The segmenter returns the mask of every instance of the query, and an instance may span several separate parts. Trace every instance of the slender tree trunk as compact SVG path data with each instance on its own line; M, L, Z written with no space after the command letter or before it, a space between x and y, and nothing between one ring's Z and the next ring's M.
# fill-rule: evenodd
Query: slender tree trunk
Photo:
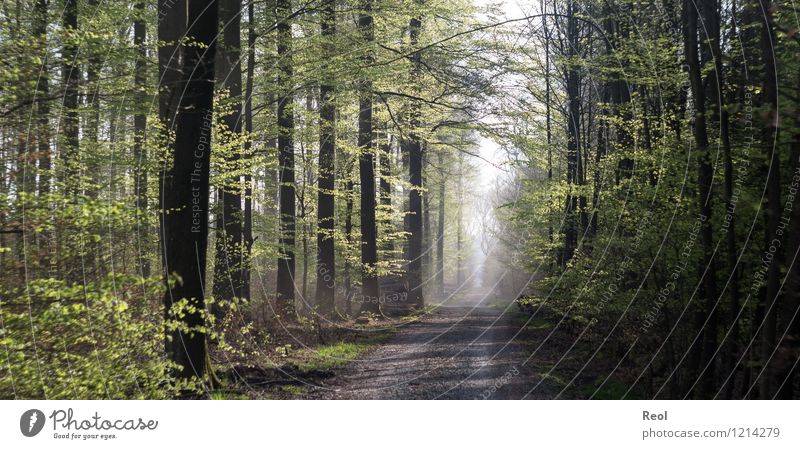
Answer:
M164 239L165 272L175 277L175 282L168 282L164 302L167 315L180 322L181 327L168 332L167 351L170 357L179 367L178 376L183 378L198 377L204 379L208 366L204 327L206 255L208 241L209 171L214 88L215 38L217 34L217 4L215 0L196 1L190 0L187 5L185 22L192 25L185 30L189 42L201 44L182 46L180 95L174 115L175 142L161 194L164 200L163 228L161 234ZM174 304L186 299L188 308L173 316L170 311ZM180 8L172 7L165 12L167 21L178 18ZM158 36L161 41L169 41L168 36ZM172 111L166 111L168 116L173 115Z
M61 153L61 161L63 168L60 181L63 183L65 195L72 201L76 200L80 185L79 138L78 93L81 67L77 64L77 58L79 45L78 40L78 15L77 0L65 0L63 15L63 24L68 36L62 50L63 67L62 71L64 90L63 103L63 141Z
M225 178L217 188L218 203L216 221L216 246L213 290L216 307L211 309L217 314L221 313L220 305L242 297L243 278L242 265L242 234L241 177L234 176L230 179ZM218 0L220 21L222 28L222 48L218 55L218 61L221 66L219 73L222 78L218 82L223 90L227 91L230 113L220 119L229 139L236 140L235 146L229 146L224 156L224 170L238 171L241 158L242 98L241 41L241 0Z
M379 185L380 207L386 217L381 224L381 230L387 237L383 246L383 250L387 253L386 257L391 258L391 254L394 250L393 240L388 235L392 230L393 226L392 221L392 191L391 187L392 165L391 159L392 155L391 140L384 132L380 144L380 172Z
M567 154L567 172L568 192L565 203L564 257L561 263L564 268L567 262L571 260L577 247L578 235L576 211L578 207L578 197L574 192L575 186L580 184L580 127L580 79L575 62L570 59L566 82L567 98L567 125L568 131ZM577 55L578 37L578 28L574 2L570 1L568 5L567 16L567 39L569 43L569 55L572 59Z
M280 233L279 244L280 257L278 261L277 288L278 314L287 319L293 319L295 315L295 237L296 221L294 157L293 77L291 24L288 17L291 13L291 0L277 0L277 45L279 76L278 83L281 90L277 113L279 134L278 138L279 158Z
M444 154L440 151L438 154L438 159L439 167L442 172L440 177L438 205L437 239L436 244L436 259L437 263L436 270L436 277L437 293L442 297L444 293L444 244L445 236L444 236L446 189L446 177L444 171Z
M348 250L352 247L352 232L353 226L352 222L353 208L354 182L348 173L345 188L346 199L345 214L345 238ZM352 300L351 296L352 290L351 267L349 257L345 257L344 270L344 281L346 296L346 313L348 317L352 315Z
M412 101L411 121L410 126L408 147L409 159L409 177L411 188L409 193L408 238L409 252L408 261L409 303L417 307L422 307L424 303L421 272L423 227L422 212L422 187L423 149L419 132L421 116L419 101ZM415 17L410 20L410 38L413 49L418 45L421 22L420 17ZM416 82L420 79L421 59L421 52L417 48L412 55L412 82Z
M423 251L422 262L422 269L423 277L427 279L430 275L431 263L431 257L433 253L431 242L432 240L432 233L430 211L430 196L431 192L428 188L428 177L424 168L427 160L427 152L423 150L423 175L422 180L424 191L422 199L423 221L423 241L422 245Z
M247 171L244 177L245 195L243 217L243 239L242 274L242 298L250 299L251 260L252 248L254 242L253 233L253 182L251 160L253 124L252 115L252 103L255 63L255 47L256 39L254 2L248 2L248 46L245 103L244 109L245 119L245 130L247 137L244 143L244 154L247 159Z
M464 198L463 173L463 156L459 154L458 164L457 187L456 198L457 204L456 231L456 289L461 289L464 282L463 267L463 203Z
M543 17L543 27L545 35L545 99L546 121L547 157L547 174L548 186L551 185L553 175L552 156L552 125L551 102L551 81L550 76L551 70L550 51L550 42L551 36L548 24L547 1L541 0L541 6ZM553 242L552 212L548 206L548 214L547 218L548 226L548 240L551 245ZM548 197L548 204L550 203Z
M686 30L685 35L686 55L692 93L694 112L694 135L698 158L698 198L701 228L702 255L699 268L699 275L701 279L704 314L701 319L696 320L698 332L702 332L702 341L700 366L694 367L704 371L699 382L699 394L703 396L715 394L715 362L713 357L717 347L717 315L715 310L717 297L716 274L713 258L714 245L711 222L712 214L712 197L713 169L709 160L709 142L706 124L706 96L702 80L700 61L698 55L698 13L695 3L690 0L686 0L684 6L686 17Z
M87 174L88 185L84 185L84 193L91 198L97 197L100 179L100 169L98 161L101 151L99 139L100 111L99 79L102 61L98 49L88 48L89 53L86 83L88 91L87 105L89 110L84 130L85 140L93 146L93 151L84 151L81 157ZM99 0L90 0L86 3L89 7L89 14L98 15Z
M767 171L766 189L767 203L765 209L765 245L767 252L772 253L773 257L768 266L763 301L764 316L760 356L764 369L759 378L759 398L764 399L772 399L777 390L775 367L772 360L777 341L777 312L781 304L780 274L783 258L782 239L778 231L781 219L780 154L777 150L779 127L777 76L775 54L777 42L774 30L773 1L759 0L760 7L758 14L761 18L761 51L764 67L764 76L762 88L762 102L767 109L763 131L763 142L767 159Z
M726 205L726 213L723 228L726 228L726 262L730 275L729 289L730 302L727 324L731 326L722 359L723 375L730 373L734 368L735 359L739 351L739 328L736 317L740 311L740 299L739 272L737 264L737 249L735 223L735 213L736 205L733 188L733 165L731 151L729 112L726 107L725 83L722 60L719 5L717 1L703 3L704 28L708 34L705 46L708 59L712 59L714 70L709 74L707 82L711 92L712 119L719 123L720 141L723 152L724 178L724 197ZM725 387L725 398L732 398L733 394L734 376ZM731 8L735 12L735 3ZM735 20L732 21L735 30Z
M150 229L147 228L147 185L148 181L147 156L144 144L147 125L147 119L146 112L143 108L146 103L147 63L146 46L145 1L136 1L135 7L136 17L134 23L134 43L137 53L137 58L135 63L134 88L135 107L134 120L133 153L135 166L134 171L134 191L136 199L137 214L136 225L138 261L140 273L144 277L150 277L150 266L147 256L150 250L149 241Z
M317 218L318 222L317 241L317 267L316 302L320 312L326 316L331 316L335 306L335 282L336 278L335 253L335 201L334 197L335 181L336 133L336 106L333 99L335 92L333 73L326 73L325 80L320 86L320 132L318 190ZM328 2L322 11L321 34L325 40L322 44L328 61L333 58L335 44L333 40L336 34L336 23L335 2Z
M361 193L360 211L361 225L362 301L361 311L376 313L380 311L380 288L376 271L377 255L376 198L375 160L372 142L373 135L372 112L372 82L368 78L360 81L359 98L360 106L358 120L359 171L360 175ZM367 67L373 62L372 47L374 36L372 10L372 0L365 0L362 5L362 10L359 17L358 26L367 49L367 53L364 58Z
M38 143L38 194L41 196L50 193L50 181L51 159L49 124L50 107L49 100L49 83L47 35L48 15L48 0L36 0L35 9L34 33L40 42L42 55L42 63L36 88L38 100L36 104L37 108L36 112L38 123L37 139Z

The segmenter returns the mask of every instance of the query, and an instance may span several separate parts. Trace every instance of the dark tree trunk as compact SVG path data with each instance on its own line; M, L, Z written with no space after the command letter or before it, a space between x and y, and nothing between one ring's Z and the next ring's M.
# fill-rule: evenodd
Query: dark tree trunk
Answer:
M392 164L391 160L392 154L391 141L384 133L380 145L380 170L379 187L380 207L385 216L385 218L381 224L381 230L387 237L392 230L392 201L391 176ZM391 238L386 238L383 249L388 253L386 257L393 257L389 254L393 253L394 247L393 242Z
M724 178L724 197L726 205L726 214L723 227L726 231L726 262L730 275L729 287L730 305L727 320L730 329L722 359L723 374L726 375L734 369L735 358L738 353L739 330L736 318L740 311L739 271L737 265L737 248L735 226L735 212L736 206L733 189L733 164L731 150L729 114L725 102L725 82L722 61L719 5L717 1L704 2L702 11L707 37L704 47L706 63L713 62L714 70L708 75L707 83L709 87L713 120L717 122L720 133L720 141L723 152ZM731 398L733 393L733 377L725 389L727 398ZM735 13L735 5L732 7Z
M767 109L764 119L763 138L768 170L766 188L767 203L765 209L765 247L773 256L767 269L763 303L764 313L760 357L763 369L759 378L759 398L764 399L772 399L778 387L773 359L777 340L777 312L781 304L780 274L782 261L781 236L778 231L781 219L780 155L777 150L779 127L777 75L775 55L776 36L774 30L773 1L760 0L758 14L761 18L761 35L760 42L764 68L762 91L762 103ZM777 248L772 252L771 247Z
M278 82L281 95L278 101L277 117L278 121L279 176L280 218L279 255L277 277L277 311L280 316L287 319L295 319L295 243L296 217L294 159L293 77L291 24L289 20L291 13L291 0L277 0L277 45L279 76Z
M691 375L699 375L703 372L698 381L699 389L698 394L702 397L715 394L715 364L714 357L717 347L717 315L715 310L717 297L716 274L713 258L713 237L711 224L713 169L709 160L709 142L706 121L706 97L701 74L701 62L698 56L698 12L694 2L688 0L683 4L686 16L685 51L689 73L694 112L694 137L698 156L698 198L701 228L702 255L698 273L701 280L704 313L696 318L697 332L702 332L701 339L702 347L691 349L696 354L700 354L700 358L694 357L689 359L699 361L700 365L691 367Z
M250 299L251 260L252 248L254 240L253 235L253 179L251 174L252 166L248 159L247 164L247 171L244 177L245 191L243 218L243 239L242 274L242 298ZM255 63L255 47L256 39L254 9L254 2L248 2L248 45L246 85L244 113L245 131L247 135L244 144L244 153L247 158L251 159L253 125L252 116L252 103Z
M777 385L776 399L796 399L795 380L800 368L797 355L800 354L800 301L800 231L789 232L786 252L787 266L786 282L784 302L781 312L782 318L779 330L784 335L779 344L776 356L777 360L775 366ZM794 131L790 145L791 176L790 183L795 186L800 185L800 109L795 109ZM791 215L791 223L800 223L800 195L795 195ZM800 87L800 72L795 83Z
M417 307L422 307L424 303L421 272L423 227L422 212L422 189L423 149L419 133L421 114L418 101L412 101L412 107L408 147L409 161L409 177L411 188L409 193L408 238L408 268L409 300L411 304ZM410 20L410 38L412 47L417 47L421 25L421 18L415 17ZM412 55L412 83L420 78L421 60L421 53L418 49Z
M137 215L136 225L138 262L142 277L150 277L150 266L147 256L150 250L149 239L150 231L147 227L147 185L148 181L147 172L147 156L144 144L147 125L147 119L146 112L143 108L146 103L147 63L146 46L145 1L138 1L135 5L136 17L134 23L134 43L137 53L137 58L135 63L134 88L134 96L136 103L134 117L133 155L134 159L134 191L136 199Z
M444 293L444 234L446 190L446 176L444 172L444 153L440 151L438 155L438 161L441 172L439 189L438 208L437 236L436 241L436 258L437 264L436 269L436 280L437 292L441 297Z
M63 166L60 179L64 186L64 192L71 201L75 201L80 187L79 138L78 94L80 75L80 67L76 61L78 50L78 17L77 0L65 0L63 15L63 25L68 35L62 50L63 67L62 71L64 90L63 103L63 145L61 151L61 162Z
M100 173L98 159L101 151L98 139L100 119L100 102L99 81L102 61L99 52L101 50L89 47L86 84L88 91L87 105L89 110L84 130L85 140L93 145L93 152L85 151L81 158L85 167L88 184L84 186L84 193L91 198L97 197L100 179ZM98 0L90 0L86 3L89 7L88 13L94 15L98 14Z
M38 123L37 139L38 165L39 170L38 195L47 195L50 191L50 181L51 159L49 124L50 107L49 100L49 72L47 68L47 31L48 19L47 0L36 0L35 7L34 35L39 39L43 55L42 62L42 68L36 87L38 100L36 104L37 108L36 112Z
M213 292L216 306L211 309L217 314L221 313L219 303L228 303L242 296L243 279L242 264L242 231L241 180L239 176L235 176L231 179L225 179L217 189L218 204L216 218L216 251L215 255ZM222 79L218 81L222 90L227 91L230 112L220 120L230 139L237 140L236 147L229 147L224 156L224 170L238 170L241 157L240 146L242 122L242 102L241 37L241 0L218 0L220 21L222 28L222 47L218 55L218 62L221 66L219 72Z
M345 211L345 239L347 244L348 252L352 244L352 232L353 226L352 222L353 212L353 206L354 184L348 169L347 180L345 187L346 202ZM349 257L345 257L344 270L344 282L346 298L346 313L348 317L352 315L352 300L351 296L352 290L351 265L350 267Z
M175 140L168 169L164 177L161 195L164 201L162 228L165 273L175 277L175 282L168 282L164 302L167 316L180 322L181 328L171 331L167 340L167 353L179 367L178 376L184 378L197 377L204 378L207 370L207 362L204 313L205 307L204 291L206 270L206 253L208 240L209 172L214 85L215 38L217 34L217 4L215 0L196 1L188 0L185 21L192 26L186 29L187 41L202 44L182 46L181 53L179 96L175 111L165 111L168 117L174 115ZM166 8L164 21L172 23L181 19L180 7ZM174 316L169 313L174 304L185 299L189 308ZM158 40L169 41L171 36L160 35Z
M362 291L362 312L378 313L380 309L379 299L380 295L380 288L376 271L377 255L376 198L375 160L372 139L373 130L372 121L372 81L365 79L360 81L358 126L359 166L361 193L360 201L361 235ZM372 0L363 1L362 11L359 17L358 26L367 46L371 46L374 38L372 11ZM373 61L372 51L369 47L364 58L368 67Z
M333 98L335 94L334 80L332 73L326 73L325 80L320 86L320 147L319 152L318 199L317 218L318 222L317 241L317 265L316 301L319 312L328 317L334 311L336 270L335 263L335 201L334 197L335 181L336 131L336 108ZM336 33L336 18L334 2L328 2L322 12L321 32L324 39L323 45L327 61L331 60L334 54L334 44L333 39Z
M564 252L561 264L563 268L574 255L578 240L578 224L576 214L578 207L578 196L574 194L575 186L580 184L580 173L581 169L580 162L580 80L578 70L574 61L570 60L566 75L567 111L567 128L568 132L567 153L567 172L568 192L565 203L565 211ZM567 12L567 39L569 43L569 55L572 59L577 55L578 37L578 27L574 2L570 1Z
M422 260L422 270L423 276L426 280L430 276L431 262L431 258L433 251L431 243L432 239L432 233L430 211L430 196L431 192L428 188L428 181L424 167L427 165L427 152L423 150L423 175L422 180L424 191L422 199L423 217L423 238L422 249L423 253Z

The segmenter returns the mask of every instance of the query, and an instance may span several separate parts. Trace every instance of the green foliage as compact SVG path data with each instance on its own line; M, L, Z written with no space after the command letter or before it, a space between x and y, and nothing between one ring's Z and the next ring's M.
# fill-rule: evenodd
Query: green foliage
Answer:
M158 305L162 291L160 278L145 279L122 275L109 275L103 279L93 282L71 284L59 279L49 278L32 280L22 289L5 289L0 295L7 299L0 308L0 345L4 353L4 362L0 367L0 397L23 399L39 398L58 399L145 399L168 398L188 386L175 384L168 374L171 367L163 351L163 329L161 309Z

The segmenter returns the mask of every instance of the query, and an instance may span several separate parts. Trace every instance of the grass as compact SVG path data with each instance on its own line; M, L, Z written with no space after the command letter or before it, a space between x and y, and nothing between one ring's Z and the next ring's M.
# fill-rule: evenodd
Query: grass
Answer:
M302 371L327 370L341 368L345 366L365 353L373 347L385 341L392 333L386 332L379 335L373 336L359 341L351 342L339 342L322 346L312 349L305 350L301 357L302 361L298 365Z

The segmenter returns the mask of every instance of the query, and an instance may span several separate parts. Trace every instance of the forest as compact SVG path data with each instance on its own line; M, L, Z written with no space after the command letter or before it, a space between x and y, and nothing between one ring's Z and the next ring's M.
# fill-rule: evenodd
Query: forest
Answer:
M2 0L0 18L0 399L800 399L800 261L800 51L800 8L782 0L171 0Z

